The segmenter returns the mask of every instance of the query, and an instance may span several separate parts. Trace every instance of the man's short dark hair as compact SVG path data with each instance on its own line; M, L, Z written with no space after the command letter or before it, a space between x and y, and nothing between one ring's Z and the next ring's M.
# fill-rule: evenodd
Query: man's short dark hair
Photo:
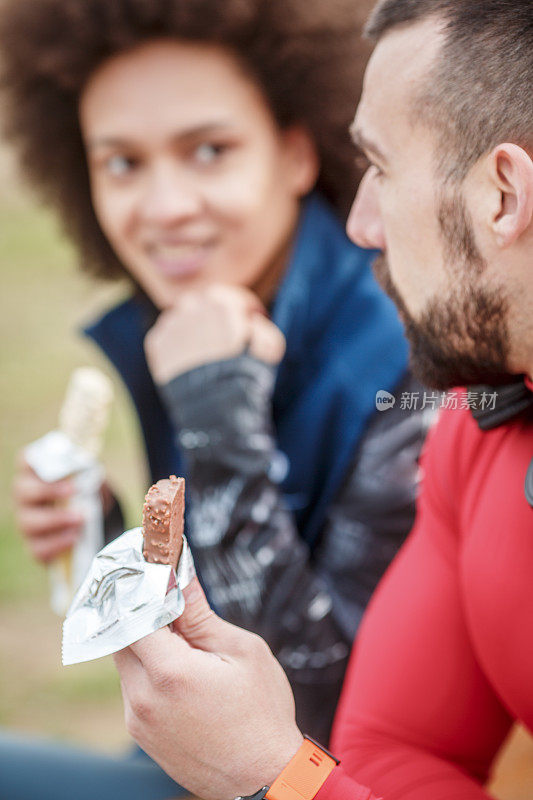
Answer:
M438 131L437 139L439 172L448 180L461 181L474 163L493 147L502 142L513 142L533 154L533 0L380 0L366 26L366 35L376 41L391 30L401 26L413 24L432 17L443 22L445 37L443 46L432 69L414 99L413 110L415 119L426 123Z
M358 98L368 50L361 40L362 25L372 0L337 0L329 5L321 0L2 0L0 7L0 55L3 89L2 115L8 136L18 147L25 172L44 198L57 208L67 232L78 245L84 267L106 278L123 273L123 268L100 229L91 203L88 173L78 119L78 99L89 76L106 59L151 39L166 38L219 45L232 51L250 77L260 86L277 122L283 128L299 122L307 128L316 142L321 164L318 186L342 214L347 211L359 176L347 130Z

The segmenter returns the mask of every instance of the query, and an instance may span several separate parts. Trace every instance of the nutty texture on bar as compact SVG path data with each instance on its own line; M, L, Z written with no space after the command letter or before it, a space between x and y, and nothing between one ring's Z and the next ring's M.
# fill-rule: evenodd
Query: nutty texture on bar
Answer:
M181 552L184 521L185 489L185 482L183 478L172 475L167 479L160 480L149 489L143 507L143 555L147 562L170 564L176 569Z

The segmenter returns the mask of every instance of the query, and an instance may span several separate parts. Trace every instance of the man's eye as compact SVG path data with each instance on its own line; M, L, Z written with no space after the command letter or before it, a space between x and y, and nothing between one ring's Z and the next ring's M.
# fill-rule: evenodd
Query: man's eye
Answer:
M371 165L371 163L368 158L364 153L360 153L355 156L354 160L357 169L363 173L366 172Z
M135 159L120 155L114 155L106 160L105 165L107 172L114 177L121 177L132 171L136 165Z
M362 152L355 157L355 162L356 166L362 173L366 173L370 169L372 169L375 177L379 178L383 176L383 172L378 166L371 162L369 158Z
M209 143L203 143L195 148L193 155L195 161L202 165L208 165L216 161L227 149L226 145Z

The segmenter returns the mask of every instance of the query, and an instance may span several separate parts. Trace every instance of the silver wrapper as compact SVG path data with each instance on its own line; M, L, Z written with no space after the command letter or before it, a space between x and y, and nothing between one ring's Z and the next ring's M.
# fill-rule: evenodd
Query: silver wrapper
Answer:
M93 456L72 442L66 434L59 430L55 430L48 433L39 439L26 446L24 453L26 459L31 467L43 481L50 482L56 481L91 468L96 462Z
M90 570L75 596L63 625L62 662L66 665L92 660L114 653L175 620L182 614L184 607L183 589L190 583L195 574L194 564L185 536L177 572L169 565L147 563L142 553L143 539L142 528L138 527L126 532L102 549L93 560Z
M49 565L50 585L51 589L50 602L53 611L61 617L65 615L77 589L83 580L95 555L104 545L104 525L102 504L100 490L104 477L104 469L94 456L71 441L63 432L56 430L49 433L25 448L25 458L34 471L43 481L52 482L68 477L72 479L74 486L74 493L64 506L80 513L83 520L79 538L73 547Z

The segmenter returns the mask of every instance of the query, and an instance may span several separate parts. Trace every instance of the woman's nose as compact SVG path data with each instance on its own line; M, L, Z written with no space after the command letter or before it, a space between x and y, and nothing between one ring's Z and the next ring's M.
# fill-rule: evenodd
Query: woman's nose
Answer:
M169 226L194 217L201 208L201 194L192 177L187 175L174 164L164 163L153 167L148 177L140 200L139 212L144 222L159 226Z

